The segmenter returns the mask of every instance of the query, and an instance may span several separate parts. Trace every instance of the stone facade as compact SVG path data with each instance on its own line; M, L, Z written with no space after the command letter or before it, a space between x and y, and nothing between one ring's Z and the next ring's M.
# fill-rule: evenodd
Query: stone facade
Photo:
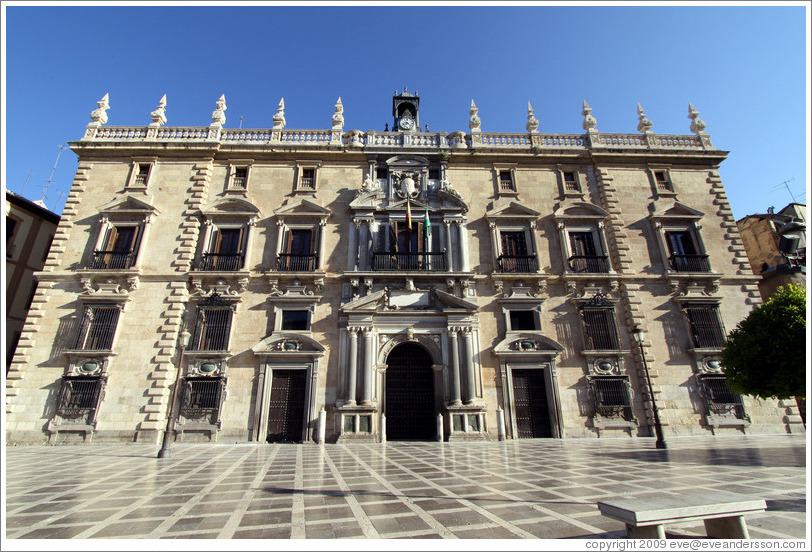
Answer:
M658 135L639 106L640 134L603 134L585 101L583 134L543 134L529 104L527 133L487 133L472 100L468 133L420 130L418 95L404 91L393 98L393 131L345 131L342 100L325 113L326 130L286 130L283 100L269 130L225 129L226 99L219 98L209 127L168 127L163 97L148 127L106 127L109 97L100 101L83 138L69 145L79 157L79 167L35 299L23 339L31 346L12 365L7 380L7 436L9 443L95 441L159 442L172 412L175 439L225 442L611 437L652 436L652 410L646 379L647 368L666 435L803 431L791 406L731 395L717 366L722 338L759 302L758 279L751 270L717 170L727 153L714 148L697 111L690 105L691 136ZM644 330L642 348L631 338L634 328Z

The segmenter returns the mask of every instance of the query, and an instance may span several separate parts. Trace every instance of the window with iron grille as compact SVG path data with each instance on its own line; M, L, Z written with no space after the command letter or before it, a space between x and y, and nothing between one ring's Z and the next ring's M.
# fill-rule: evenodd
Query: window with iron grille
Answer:
M514 179L513 181L512 171L508 170L499 170L499 179L500 191L507 192L512 192L516 191L515 184Z
M305 190L316 190L316 170L313 168L303 168L301 174L301 180L300 178L299 188Z
M724 414L733 415L738 418L744 418L744 413L743 404L741 396L730 389L727 383L725 375L705 374L698 377L707 401L708 409L715 414Z
M658 170L654 172L654 176L658 192L673 192L673 187L669 176L666 170Z
M228 351L231 324L233 311L229 306L212 306L200 305L198 309L193 337L189 347L189 351Z
M688 318L690 330L693 346L697 348L723 348L726 340L726 335L718 311L717 305L709 304L693 304L685 306L685 312Z
M564 171L563 174L564 190L567 192L580 192L580 186L577 180L575 172L571 171Z
M119 305L86 305L84 310L76 343L74 348L80 350L111 350L117 326L120 310Z
M587 350L615 350L619 349L619 341L614 316L614 308L582 308L582 315L584 323L585 345Z
M184 380L183 395L181 402L181 415L188 418L196 418L207 414L211 414L219 411L222 386L222 378L202 378L187 378Z
M247 230L244 226L237 228L215 228L212 234L208 251L203 254L198 270L207 271L236 271L243 268L245 254L244 250Z
M607 417L621 417L628 420L631 419L631 408L632 404L629 389L628 376L601 376L599 377L593 377L590 381L594 395L596 412L602 416Z
M138 163L136 166L137 170L134 181L134 185L140 187L146 187L148 183L151 165L146 163Z
M234 170L234 177L232 185L233 188L247 189L248 171L248 167L236 167Z
M97 408L103 383L102 377L70 376L63 376L62 385L57 403L57 412L63 416L79 415L93 411Z
M669 253L669 259L670 268L677 272L710 272L710 267L707 255L700 253L694 236L690 230L668 230L664 234Z

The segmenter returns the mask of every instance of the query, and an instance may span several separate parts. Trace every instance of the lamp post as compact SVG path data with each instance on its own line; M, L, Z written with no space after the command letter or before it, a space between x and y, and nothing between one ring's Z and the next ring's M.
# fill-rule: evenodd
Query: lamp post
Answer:
M662 428L656 403L645 354L643 347L643 331L636 325L632 332L635 340L640 348L640 352L643 362L654 419L654 426L656 437L655 447L659 449L666 449L667 447L663 434Z
M174 429L175 421L174 404L175 404L180 383L182 367L182 358L183 350L188 346L191 336L189 332L184 330L180 333L179 340L179 357L177 365L177 370L175 383L171 397L169 407L169 412L164 436L162 446L158 453L157 458L169 458L171 455L171 440Z

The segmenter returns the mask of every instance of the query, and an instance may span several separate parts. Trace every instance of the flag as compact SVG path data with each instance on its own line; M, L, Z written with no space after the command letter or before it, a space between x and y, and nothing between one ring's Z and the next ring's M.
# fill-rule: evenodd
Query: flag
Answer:
M410 206L410 201L407 197L406 224L406 228L407 232L406 239L406 251L411 253L412 231L412 218Z
M429 251L431 244L431 226L429 216L429 212L426 206L425 214L424 227L423 237L424 241L424 251Z

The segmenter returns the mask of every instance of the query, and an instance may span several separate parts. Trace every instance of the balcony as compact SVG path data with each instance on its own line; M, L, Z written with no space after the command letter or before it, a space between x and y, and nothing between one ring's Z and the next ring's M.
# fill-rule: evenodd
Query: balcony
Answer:
M316 268L317 254L279 254L277 258L276 269L277 271L288 272L313 272Z
M445 253L441 252L398 253L380 252L373 252L373 260L372 269L375 271L445 271L447 267Z
M236 271L242 269L243 259L243 254L205 253L198 267L199 271Z
M610 269L608 256L604 255L594 255L590 256L584 255L573 255L568 260L569 268L576 273L608 273Z
M512 255L500 255L497 259L497 271L503 273L536 273L538 270L538 261L535 255L524 255L520 256Z
M117 270L128 269L132 267L135 261L135 255L134 251L95 251L88 268L100 270Z
M707 255L695 254L689 255L671 255L669 258L669 262L671 269L677 272L710 272L710 267L708 257Z

